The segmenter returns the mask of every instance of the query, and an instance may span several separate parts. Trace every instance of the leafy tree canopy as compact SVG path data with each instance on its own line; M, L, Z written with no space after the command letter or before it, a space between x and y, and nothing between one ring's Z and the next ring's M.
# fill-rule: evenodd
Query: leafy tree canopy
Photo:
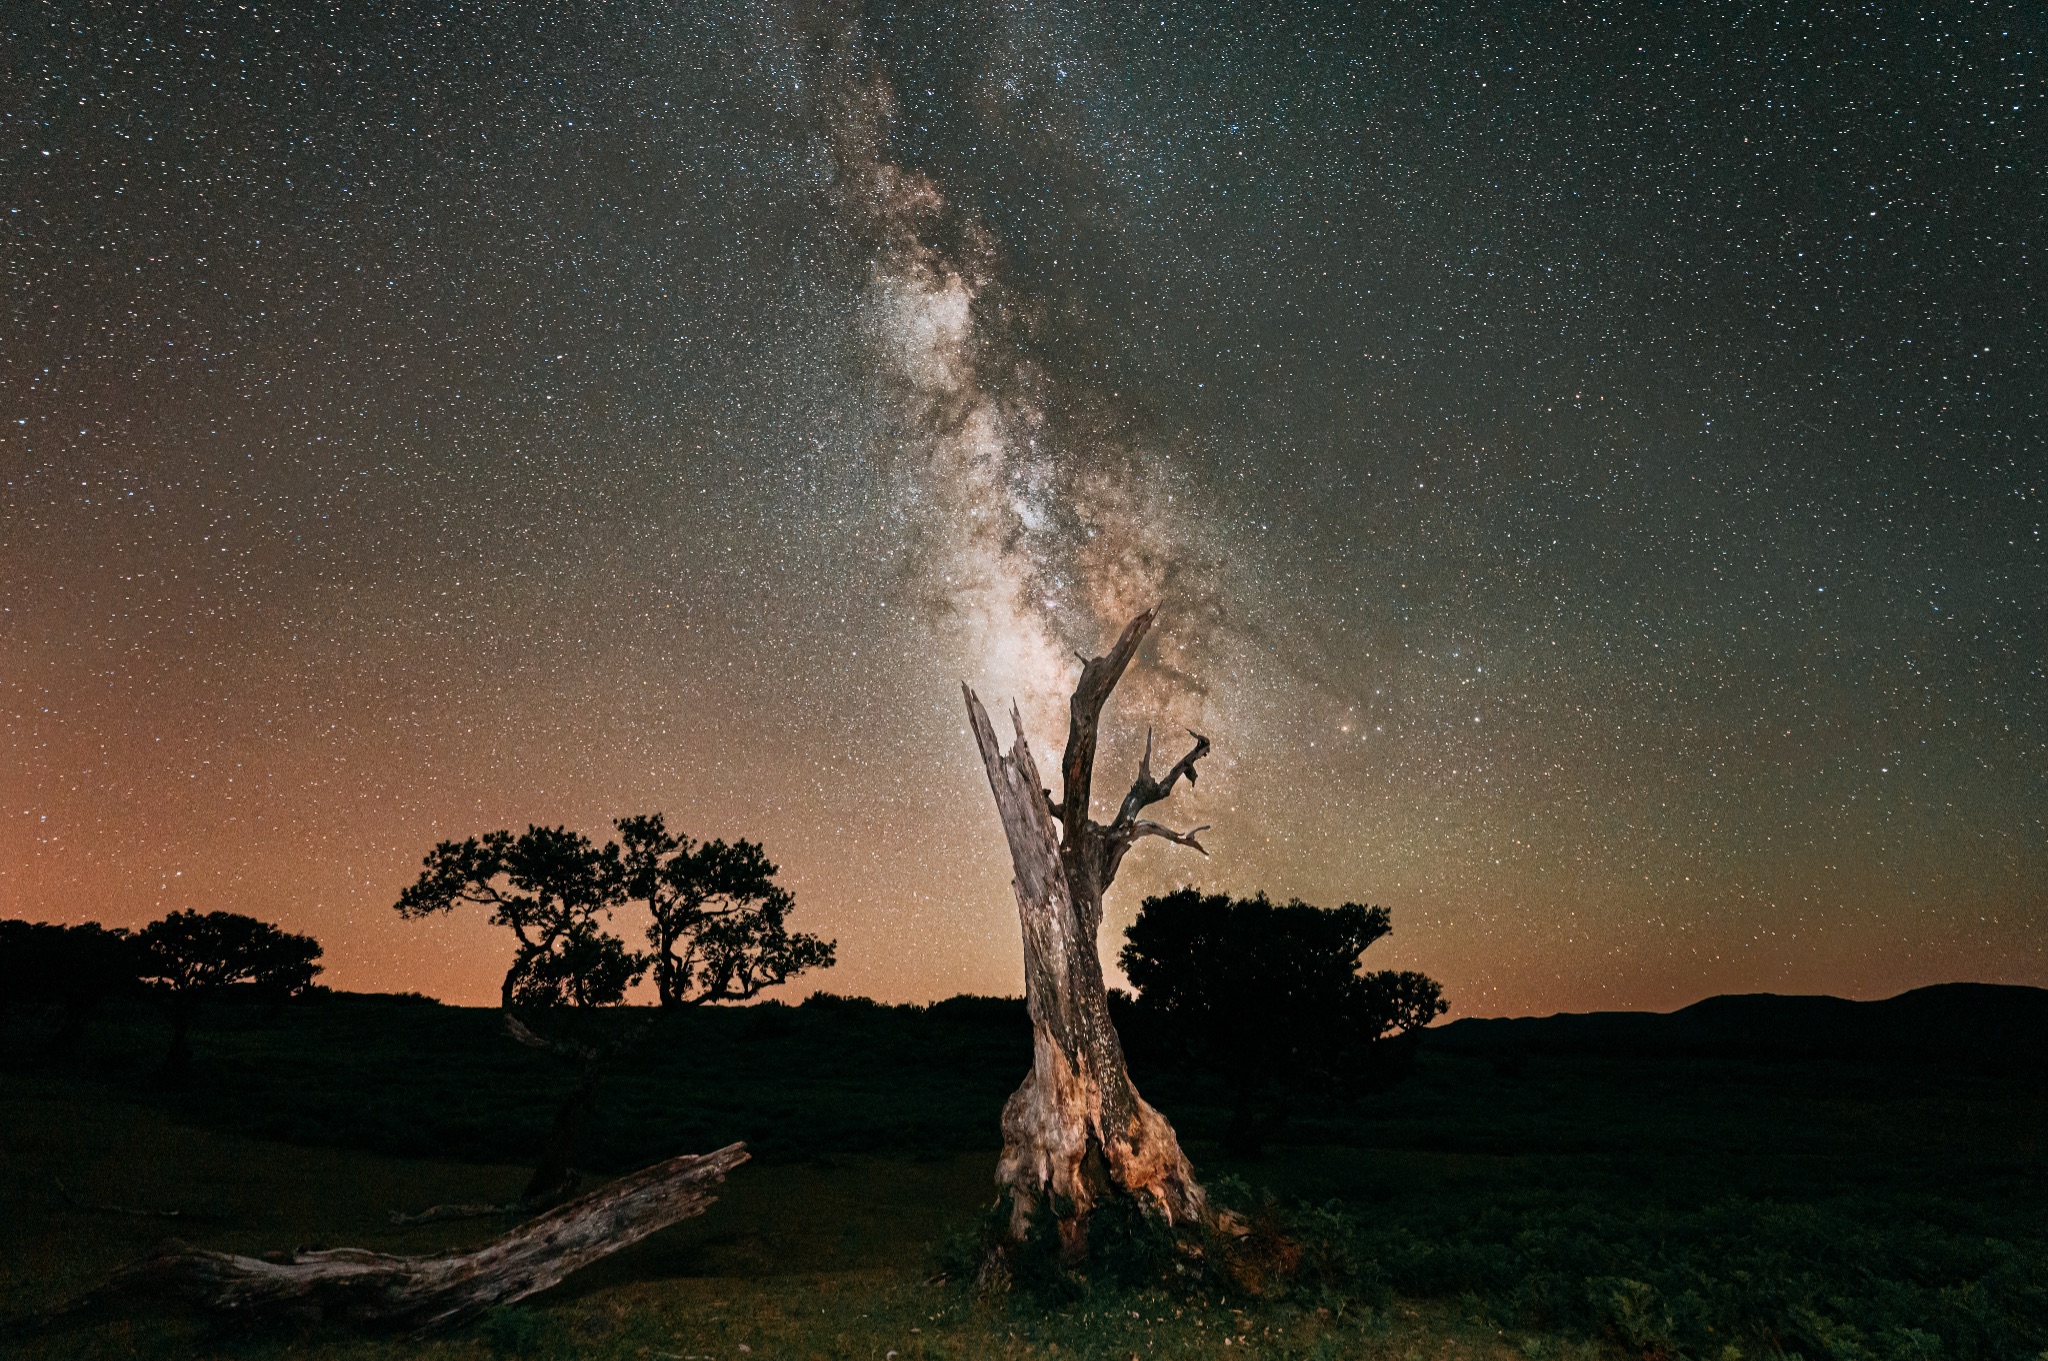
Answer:
M134 937L140 981L159 996L172 1020L173 1034L164 1066L173 1073L184 1070L189 1062L188 1029L202 1001L231 987L244 987L279 1002L311 989L323 948L311 937L289 933L252 917L220 911L203 914L188 910L173 913L148 925Z
M62 1020L50 1043L51 1052L64 1052L78 1041L89 1019L105 998L136 989L139 964L137 945L125 930L107 929L94 922L71 926L10 920L0 922L0 1019L15 1007L57 1008Z
M0 920L0 1009L15 1003L71 1006L90 1003L135 984L137 974L137 951L126 930L104 928L95 922L71 926L16 920Z
M1350 903L1328 910L1295 901L1276 905L1263 895L1241 900L1190 888L1146 900L1127 934L1119 962L1138 993L1139 1018L1186 1057L1221 1074L1236 1094L1238 1142L1255 1147L1250 1108L1277 1086L1311 1080L1340 1089L1355 1088L1369 1078L1386 1041L1426 1025L1447 1009L1438 983L1416 972L1360 972L1363 954L1392 930L1387 909Z
M517 838L507 830L438 845L426 856L420 878L402 893L395 907L403 917L418 918L464 905L487 909L491 921L512 931L518 944L500 992L508 1029L516 1040L581 1062L581 1078L560 1105L548 1144L527 1187L525 1200L540 1204L577 1184L571 1160L594 1110L603 1064L634 1047L650 1028L645 1022L603 1045L538 1034L514 1013L520 1006L589 1007L617 1004L652 966L663 1008L748 998L807 969L832 964L833 943L787 931L791 895L773 882L775 868L757 843L696 842L668 830L659 813L617 819L621 840L600 846L563 828L531 826ZM635 902L649 912L649 954L632 951L608 927L614 911Z
M310 988L321 967L322 946L312 937L288 933L273 925L248 916L220 911L203 914L191 910L174 912L144 928L137 936L140 979L153 989L176 998L192 998L241 984L278 998L297 996Z
M510 929L518 944L500 989L503 1006L598 1006L618 1003L648 965L605 928L604 921L621 900L621 861L616 846L595 847L586 836L557 827L530 826L519 836L503 830L461 841L442 841L426 856L421 876L402 893L395 907L403 917L418 918L452 910L459 905L485 908L492 923Z
M776 869L757 842L698 842L668 829L661 813L617 819L620 841L598 845L567 829L532 826L516 837L508 831L438 844L426 858L420 878L399 897L397 911L416 918L466 905L485 908L492 922L512 930L518 947L501 989L504 1005L607 1005L622 1001L628 989L651 968L663 1007L746 999L804 972L834 963L834 943L787 929L792 896L774 881ZM648 912L650 953L633 952L607 928L614 911L633 903Z
M773 881L777 871L760 844L751 841L694 843L687 836L668 831L661 813L620 819L624 896L644 905L651 918L647 931L659 997L664 1008L748 998L811 969L831 967L835 961L835 942L788 930L786 919L794 904L791 894Z

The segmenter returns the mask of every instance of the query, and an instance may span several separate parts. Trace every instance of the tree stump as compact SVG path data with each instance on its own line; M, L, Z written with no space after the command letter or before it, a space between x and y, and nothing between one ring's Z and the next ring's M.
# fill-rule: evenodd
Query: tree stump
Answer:
M1097 945L1104 894L1132 843L1153 835L1202 851L1196 829L1181 834L1137 815L1167 795L1184 775L1192 784L1209 739L1194 733L1194 745L1161 780L1151 776L1151 736L1136 780L1107 827L1089 818L1091 780L1101 710L1152 624L1157 611L1148 610L1129 623L1108 656L1088 659L1070 701L1070 731L1062 763L1063 797L1057 804L1043 784L1013 704L1013 747L1004 754L978 696L962 685L969 715L1010 849L1024 945L1026 998L1034 1036L1033 1070L1004 1106L1004 1146L996 1178L1010 1199L1010 1237L1021 1241L1041 1206L1057 1216L1063 1253L1072 1260L1085 1254L1089 1211L1108 1196L1129 1196L1170 1224L1207 1224L1209 1205L1168 1121L1141 1098L1128 1076L1121 1044L1110 1018Z

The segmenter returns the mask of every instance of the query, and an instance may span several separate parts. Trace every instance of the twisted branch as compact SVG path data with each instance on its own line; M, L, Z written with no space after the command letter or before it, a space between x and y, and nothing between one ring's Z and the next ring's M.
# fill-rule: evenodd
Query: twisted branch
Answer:
M604 1056L604 1051L571 1039L554 1039L541 1036L526 1025L508 1008L502 1012L505 1027L511 1038L525 1046L549 1052L561 1057L591 1063Z
M1189 733L1195 740L1194 746L1172 766L1163 781L1153 779L1150 771L1153 737L1150 729L1138 776L1120 807L1113 830L1129 827L1144 808L1167 797L1180 779L1185 777L1192 786L1197 780L1196 763L1210 751L1211 743L1207 737L1190 729Z
M451 1325L553 1286L574 1271L684 1218L703 1213L726 1174L747 1160L744 1145L735 1143L710 1154L679 1156L619 1179L522 1224L495 1241L472 1251L405 1258L353 1248L302 1251L255 1258L171 1243L149 1258L120 1269L107 1284L67 1306L63 1314L75 1314L113 1300L139 1295L179 1298L220 1315L253 1321L319 1318L365 1326L431 1329Z

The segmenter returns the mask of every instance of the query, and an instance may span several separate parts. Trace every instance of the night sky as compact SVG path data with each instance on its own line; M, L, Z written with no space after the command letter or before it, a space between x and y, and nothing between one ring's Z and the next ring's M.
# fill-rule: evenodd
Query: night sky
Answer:
M390 906L437 838L659 810L691 834L761 839L798 898L797 926L839 937L839 968L804 983L897 1000L1022 989L1008 862L958 690L1019 699L1041 753L1057 750L1071 661L1156 600L1162 624L1112 706L1097 802L1123 789L1150 720L1172 756L1192 725L1216 741L1199 786L1156 810L1214 856L1147 841L1108 900L1109 949L1145 894L1181 884L1392 908L1377 963L1432 972L1461 1014L1681 1005L1720 991L1890 992L1951 978L2048 984L2048 269L2048 21L2039 5L1298 6L490 4L21 4L0 25L0 915L137 925L172 908L235 909L319 936L332 985L491 1001L508 945L479 920L403 923Z

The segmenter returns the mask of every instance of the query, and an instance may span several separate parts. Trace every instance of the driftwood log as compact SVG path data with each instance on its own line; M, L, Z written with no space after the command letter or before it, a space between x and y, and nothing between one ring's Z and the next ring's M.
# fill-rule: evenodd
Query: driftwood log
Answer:
M1063 795L1057 802L1042 782L1013 704L1014 745L1004 754L977 694L963 685L966 704L1011 853L1024 944L1026 996L1034 1037L1033 1069L1002 1111L1004 1146L996 1177L1010 1200L1009 1234L1021 1241L1038 1207L1048 1204L1058 1217L1063 1250L1071 1257L1086 1252L1086 1216L1105 1196L1126 1195L1175 1224L1206 1224L1211 1218L1207 1201L1168 1121L1140 1097L1128 1074L1119 1038L1110 1020L1097 943L1104 894L1129 848L1141 838L1154 835L1203 852L1194 829L1183 834L1138 816L1146 807L1165 798L1183 776L1192 784L1210 741L1195 733L1193 747L1161 779L1152 776L1150 735L1136 780L1106 827L1089 817L1092 774L1102 709L1156 618L1150 609L1131 621L1107 656L1087 659L1070 701L1070 729L1062 763Z
M368 1327L426 1330L451 1325L553 1286L578 1269L683 1219L702 1213L716 1199L711 1190L749 1156L737 1142L707 1155L684 1155L644 1169L544 1213L478 1250L409 1257L349 1248L307 1251L256 1258L176 1244L123 1269L78 1307L148 1296L176 1298L219 1314L251 1321L281 1318L321 1319Z

